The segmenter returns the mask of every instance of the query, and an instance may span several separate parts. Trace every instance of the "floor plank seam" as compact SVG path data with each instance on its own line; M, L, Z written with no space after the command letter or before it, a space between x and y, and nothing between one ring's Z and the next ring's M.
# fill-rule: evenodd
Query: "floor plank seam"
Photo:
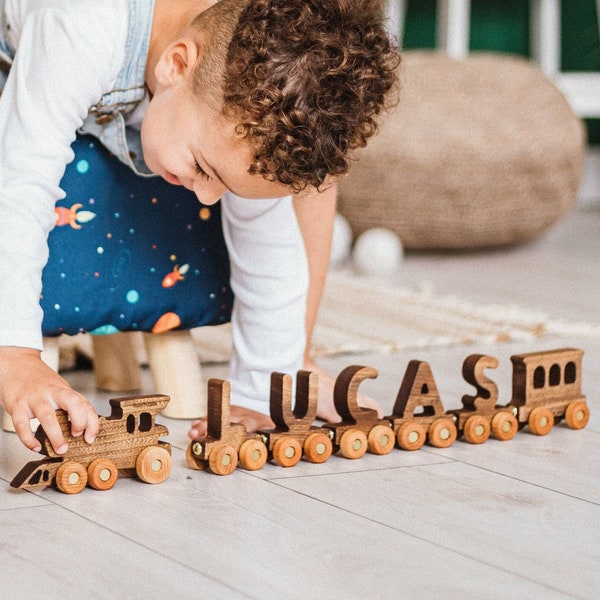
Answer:
M199 570L180 560L168 555L159 549L160 547L155 548L147 544L142 543L130 536L124 535L120 532L99 522L62 505L57 504L56 506L78 517L83 519L89 523L134 545L134 547L141 548L165 561L165 569L167 569L169 562L194 574L200 575L220 585L237 593L245 593L235 587L225 578L221 579L216 577L211 573L206 572ZM260 598L251 596L246 596L250 599L255 600L260 600Z
M346 475L373 472L380 472L404 469L416 468L425 466L451 464L460 461L452 460L434 461L408 465L393 465L383 466L376 468L371 468L347 470L342 470L334 472L310 473L306 473L295 475L282 476L264 477L256 477L269 481L281 481L308 478L320 478L329 476Z
M577 496L530 481L506 473L502 473L495 470L487 468L477 464L462 460L456 460L461 464L504 478L531 486L535 488L543 490L560 495L560 496L583 502L591 505L600 507L600 501L595 501Z
M570 592L556 587L547 585L535 579L507 569L498 564L491 562L469 554L447 545L432 541L426 537L404 530L371 517L341 507L321 499L316 498L308 494L282 486L275 481L272 481L273 484L304 497L345 513L357 518L385 528L409 537L418 541L434 547L439 548L458 556L462 559L467 559L507 574L522 580L539 586L543 589L548 590L562 594L567 594L570 598L577 599L586 600L585 597L575 596Z
M25 511L35 509L41 509L45 508L54 507L55 505L50 502L46 502L48 503L26 506L17 506L0 509L0 513L12 512L17 511Z

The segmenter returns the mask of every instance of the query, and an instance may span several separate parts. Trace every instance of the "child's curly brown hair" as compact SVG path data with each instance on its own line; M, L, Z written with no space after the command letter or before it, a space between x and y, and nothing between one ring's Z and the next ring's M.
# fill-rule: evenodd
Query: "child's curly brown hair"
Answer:
M299 191L309 185L318 188L330 177L342 175L349 170L351 151L364 146L377 129L377 116L394 98L390 91L396 87L400 55L386 31L381 3L375 0L232 0L223 0L213 8L230 3L237 18L231 36L223 66L221 84L223 112L237 122L236 133L250 143L255 159L249 171Z

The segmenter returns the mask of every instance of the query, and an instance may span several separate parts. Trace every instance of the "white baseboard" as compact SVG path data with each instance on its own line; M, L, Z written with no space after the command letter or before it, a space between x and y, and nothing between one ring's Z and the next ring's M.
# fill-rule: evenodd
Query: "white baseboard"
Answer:
M588 148L585 160L582 181L578 197L578 205L582 207L588 207L595 206L600 207L600 146L592 146Z

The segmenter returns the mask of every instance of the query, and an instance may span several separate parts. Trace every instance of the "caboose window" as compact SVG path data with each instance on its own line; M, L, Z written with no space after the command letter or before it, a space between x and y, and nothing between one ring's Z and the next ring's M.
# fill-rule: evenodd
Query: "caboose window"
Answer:
M147 412L140 413L140 419L139 430L142 432L146 432L151 430L152 424L152 418L151 414Z
M558 364L553 364L550 369L549 374L549 386L556 386L560 384L561 374L560 368Z
M576 382L577 376L577 370L576 366L574 362L571 361L566 364L565 369L565 384L572 384Z
M538 366L534 371L533 380L533 387L536 389L542 389L545 385L545 371L542 366Z

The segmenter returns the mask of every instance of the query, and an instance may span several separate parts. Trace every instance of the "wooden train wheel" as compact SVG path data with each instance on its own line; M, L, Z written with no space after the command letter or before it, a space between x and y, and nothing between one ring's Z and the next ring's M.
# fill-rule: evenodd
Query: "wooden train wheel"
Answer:
M360 429L349 429L344 432L340 440L340 451L345 458L352 459L357 459L363 456L367 450L368 446L367 436Z
M399 447L405 450L411 451L416 450L422 447L426 440L426 434L425 430L421 424L416 422L412 422L408 422L402 423L398 429L396 437Z
M590 413L589 409L585 401L575 401L568 404L565 414L565 419L568 426L574 429L581 429L585 427L589 421Z
M90 463L87 469L88 485L94 489L104 491L112 488L115 484L118 478L118 470L114 462L105 458L97 458Z
M219 444L212 448L211 453L210 451L208 462L210 470L217 475L228 475L234 471L238 462L238 457L236 449L234 447L227 444Z
M516 434L519 428L518 421L513 413L507 411L503 411L495 414L491 422L491 431L495 438L502 441L507 441L512 439Z
M333 445L331 440L327 434L317 432L309 435L306 439L303 446L304 453L306 460L312 463L324 463L332 455L333 449Z
M244 469L253 471L261 469L266 463L268 456L268 452L265 444L260 439L251 439L245 441L241 446L239 452L239 462Z
M76 494L81 492L86 486L88 479L87 471L85 467L79 463L74 461L67 461L60 465L57 471L55 479L56 485L61 492L68 494Z
M394 448L395 442L395 438L393 430L389 426L383 425L375 425L369 432L367 438L369 450L375 454L382 455L387 454Z
M167 449L160 446L148 446L141 451L136 460L136 473L139 479L146 483L154 484L164 482L170 474L172 461L171 456Z
M472 415L465 421L463 432L463 436L466 441L473 444L480 444L485 442L489 437L491 429L489 420L481 415Z
M207 461L199 458L199 455L201 455L202 451L201 443L197 441L193 441L187 446L186 453L186 463L189 468L196 470L205 470L208 465Z
M452 419L443 417L434 421L430 426L428 431L430 444L436 447L443 448L451 446L457 438L457 431L456 426Z
M554 424L554 418L552 413L547 407L536 407L531 412L528 419L529 430L536 435L545 435L549 433Z
M296 465L300 460L302 456L302 447L296 438L289 437L282 437L276 441L273 447L273 460L279 465L283 467L291 467Z

